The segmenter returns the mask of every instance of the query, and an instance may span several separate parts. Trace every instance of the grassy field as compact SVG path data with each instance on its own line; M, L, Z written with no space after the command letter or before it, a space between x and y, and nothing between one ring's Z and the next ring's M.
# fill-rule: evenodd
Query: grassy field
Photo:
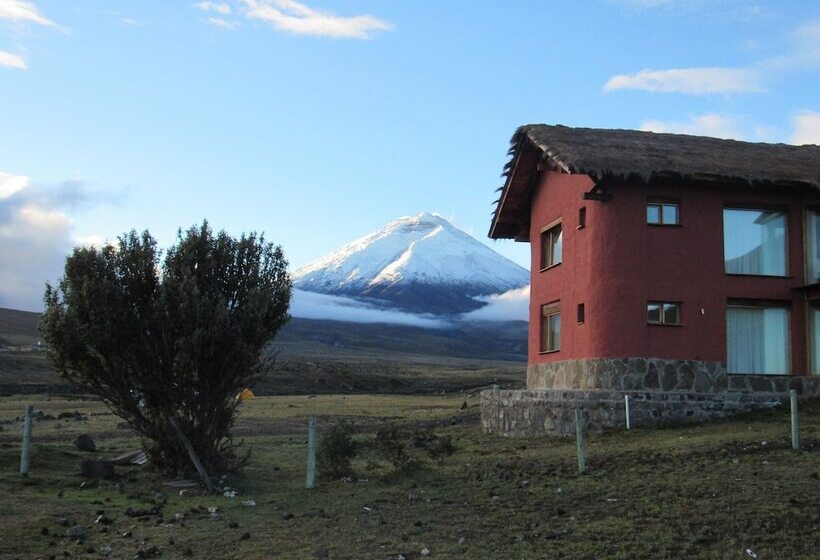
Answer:
M550 439L510 440L482 434L477 422L478 400L466 396L326 396L261 398L244 404L235 431L253 451L247 468L227 482L240 492L235 498L171 489L147 467L118 467L120 478L83 489L77 466L83 455L71 445L75 436L87 432L97 441L97 456L110 457L139 445L129 430L116 427L119 420L94 400L39 397L0 397L0 518L0 558L101 558L105 546L111 546L111 558L150 557L157 549L162 558L420 558L425 548L432 558L675 558L814 559L820 557L817 529L820 525L820 403L807 401L801 409L803 451L796 453L789 448L787 412L780 410L694 427L614 432L589 438L587 475L577 475L574 442ZM363 448L353 482L320 478L316 490L304 490L307 416L319 415L320 429L341 416L353 421ZM410 429L430 429L452 437L458 451L440 467L423 458L420 469L400 475L379 460L370 444L376 429L390 421ZM84 419L39 420L35 426L31 476L24 481L18 476L21 424L16 420L27 403L53 416L78 410ZM65 537L67 528L77 523L90 528L82 543ZM146 515L127 515L126 509L147 510ZM112 524L94 524L101 512ZM246 499L256 500L255 508L240 505ZM218 507L218 516L211 516L208 507Z

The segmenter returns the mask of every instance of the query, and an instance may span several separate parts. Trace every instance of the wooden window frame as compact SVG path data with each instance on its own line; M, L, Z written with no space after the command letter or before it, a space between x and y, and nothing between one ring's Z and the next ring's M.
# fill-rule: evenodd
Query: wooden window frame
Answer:
M558 315L560 325L560 301L540 305L540 312L539 353L544 354L560 352L560 338L557 348L550 348L549 345L551 338L551 317ZM560 327L559 329L559 337L560 335Z
M646 201L645 214L646 224L652 226L675 227L681 227L681 214L680 201L672 199L661 199L651 198ZM677 221L673 223L664 222L663 217L663 206L672 206L676 207L677 211L676 213ZM653 206L659 209L659 222L650 222L647 211L649 207L653 207Z
M734 203L730 202L724 205L721 216L722 248L722 256L724 264L724 273L728 276L736 277L765 278L793 279L791 272L790 245L790 218L788 206L773 204ZM726 272L726 262L725 245L726 241L725 218L725 210L749 211L770 212L777 212L782 213L785 221L784 251L785 267L784 275L770 274L734 273ZM804 222L801 226L804 232L805 237L806 224ZM806 269L805 252L804 248L804 275Z
M681 302L669 301L649 300L646 304L646 317L648 325L661 326L675 326L677 327L682 326L682 315L681 310L682 306ZM664 306L673 305L677 307L677 314L678 322L670 322L666 321L666 315ZM649 320L649 305L660 305L660 320L658 321Z
M557 262L553 262L554 258L553 250L554 244L552 235L555 230L560 228L561 234L563 234L562 221L559 219L541 228L540 237L540 267L539 271L541 272L559 265L563 262L563 248L561 261ZM545 242L545 237L549 242Z

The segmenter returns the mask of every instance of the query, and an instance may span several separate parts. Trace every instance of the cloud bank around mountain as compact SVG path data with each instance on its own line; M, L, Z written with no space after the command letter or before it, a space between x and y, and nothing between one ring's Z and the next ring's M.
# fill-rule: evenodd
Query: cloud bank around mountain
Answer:
M404 325L438 329L447 328L448 322L430 315L422 315L387 309L382 309L362 301L346 297L322 294L294 289L291 304L290 312L292 316L309 319L319 319L365 323L380 323Z
M476 297L477 301L487 302L485 306L474 311L464 314L462 318L469 321L528 321L529 313L530 285L517 288L503 293L486 296Z

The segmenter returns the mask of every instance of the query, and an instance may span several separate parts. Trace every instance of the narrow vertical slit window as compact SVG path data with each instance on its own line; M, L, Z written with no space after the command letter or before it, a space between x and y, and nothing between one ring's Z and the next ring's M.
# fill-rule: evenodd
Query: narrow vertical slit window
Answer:
M585 306L582 302L577 305L577 324L581 324L585 322Z
M544 353L549 352L555 352L560 350L561 329L560 316L560 307L558 302L547 304L541 306L540 337L540 352Z
M586 225L586 207L582 207L579 209L578 220L578 224L577 229L583 229Z

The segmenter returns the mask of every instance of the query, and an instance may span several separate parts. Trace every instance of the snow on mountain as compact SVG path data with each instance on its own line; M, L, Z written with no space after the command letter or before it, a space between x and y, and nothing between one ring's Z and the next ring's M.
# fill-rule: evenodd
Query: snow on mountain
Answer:
M528 271L502 256L451 224L440 215L425 212L414 216L398 218L380 230L354 241L327 255L295 271L293 277L295 286L304 291L368 298L380 300L385 304L412 311L440 314L462 313L482 307L485 303L474 298L504 292L527 285L529 281Z

